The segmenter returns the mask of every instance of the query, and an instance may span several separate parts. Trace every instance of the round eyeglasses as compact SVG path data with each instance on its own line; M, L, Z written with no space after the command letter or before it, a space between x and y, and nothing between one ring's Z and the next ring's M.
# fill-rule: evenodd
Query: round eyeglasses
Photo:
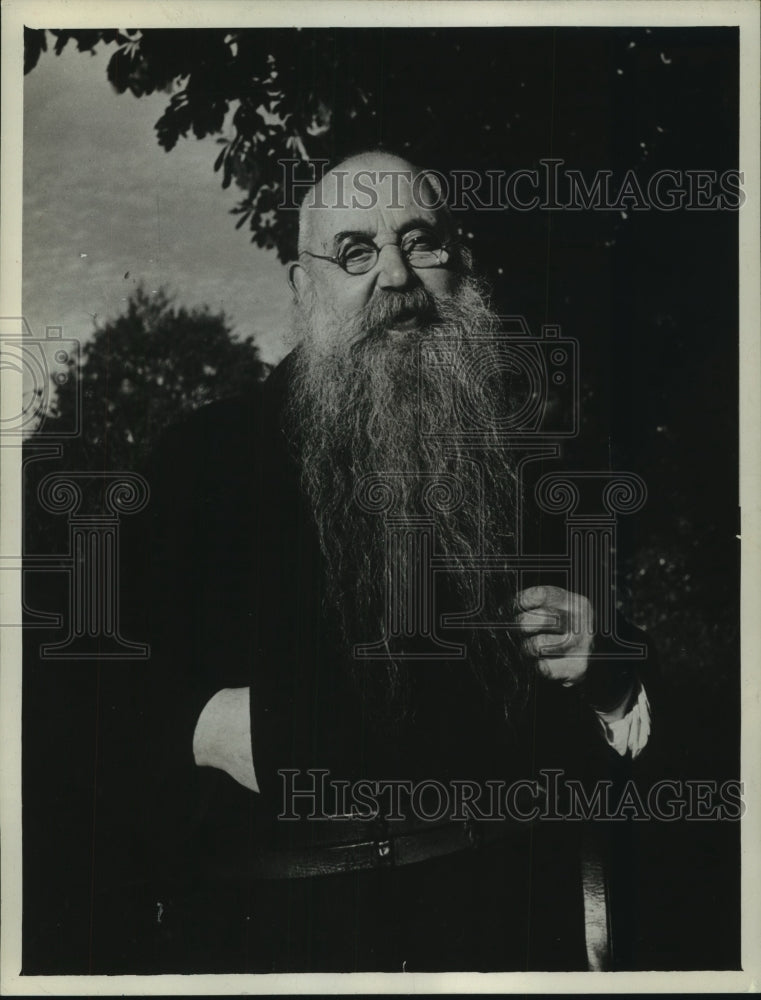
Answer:
M341 240L334 256L320 255L304 249L300 254L306 254L315 258L328 261L340 267L349 275L359 275L367 273L375 266L381 250L371 238L352 233ZM400 251L406 263L416 269L447 265L450 257L450 249L456 244L452 241L442 243L436 235L426 230L414 230L405 233L399 245Z

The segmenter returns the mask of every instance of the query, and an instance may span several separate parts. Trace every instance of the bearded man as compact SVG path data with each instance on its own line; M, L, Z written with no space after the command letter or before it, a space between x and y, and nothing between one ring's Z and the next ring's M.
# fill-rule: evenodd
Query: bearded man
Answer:
M133 547L145 554L133 585L154 652L140 695L145 752L135 795L153 866L146 898L164 886L154 959L159 971L307 971L586 968L589 951L574 836L558 825L515 822L524 815L484 813L484 803L443 817L431 804L445 787L477 792L535 778L542 767L599 778L627 770L647 745L651 716L642 680L633 669L588 660L597 640L588 598L550 585L518 590L513 573L479 573L471 558L515 553L520 484L514 459L499 433L510 408L510 384L477 378L461 359L475 346L482 362L500 370L500 325L431 178L404 160L374 151L343 161L312 188L300 212L299 256L288 272L294 298L293 351L250 399L211 405L168 434L149 474L153 503ZM461 399L491 417L474 447L461 433ZM358 784L397 792L388 809L358 808ZM434 554L447 571L429 572Z

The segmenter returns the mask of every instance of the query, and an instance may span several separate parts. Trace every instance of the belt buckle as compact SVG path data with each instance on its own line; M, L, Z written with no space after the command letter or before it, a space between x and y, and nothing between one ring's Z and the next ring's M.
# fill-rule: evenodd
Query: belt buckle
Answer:
M385 868L392 867L394 863L394 857L393 838L383 817L379 817L376 823L375 836L373 842L373 849L377 868Z
M378 867L384 868L393 866L393 845L390 839L378 840L374 842L376 856L379 862Z

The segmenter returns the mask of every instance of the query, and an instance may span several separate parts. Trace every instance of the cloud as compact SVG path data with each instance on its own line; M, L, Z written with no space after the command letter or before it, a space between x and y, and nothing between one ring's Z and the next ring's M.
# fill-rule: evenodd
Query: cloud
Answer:
M24 164L23 297L25 314L36 334L47 325L64 325L67 336L89 336L93 314L100 319L120 313L131 288L141 281L150 289L164 285L186 306L207 304L214 310L223 309L241 336L254 335L266 360L276 360L282 353L280 338L289 302L284 270L273 253L254 247L245 231L236 231L229 211L238 199L235 191L222 191L219 177L212 168L218 148L213 139L181 141L169 155L158 146L153 127L168 98L162 94L136 99L131 94L117 95L106 81L107 54L85 55L68 47L59 58L46 53L25 81Z

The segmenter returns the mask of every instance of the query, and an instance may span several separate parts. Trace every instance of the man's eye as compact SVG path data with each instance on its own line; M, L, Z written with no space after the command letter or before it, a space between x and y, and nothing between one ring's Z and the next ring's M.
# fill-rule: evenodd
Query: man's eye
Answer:
M434 234L423 231L417 231L406 235L404 242L404 249L407 253L414 252L427 252L438 249L441 245L439 240Z
M346 264L355 264L364 262L371 258L374 254L374 248L366 244L355 244L347 247L344 247L339 250L338 257Z

